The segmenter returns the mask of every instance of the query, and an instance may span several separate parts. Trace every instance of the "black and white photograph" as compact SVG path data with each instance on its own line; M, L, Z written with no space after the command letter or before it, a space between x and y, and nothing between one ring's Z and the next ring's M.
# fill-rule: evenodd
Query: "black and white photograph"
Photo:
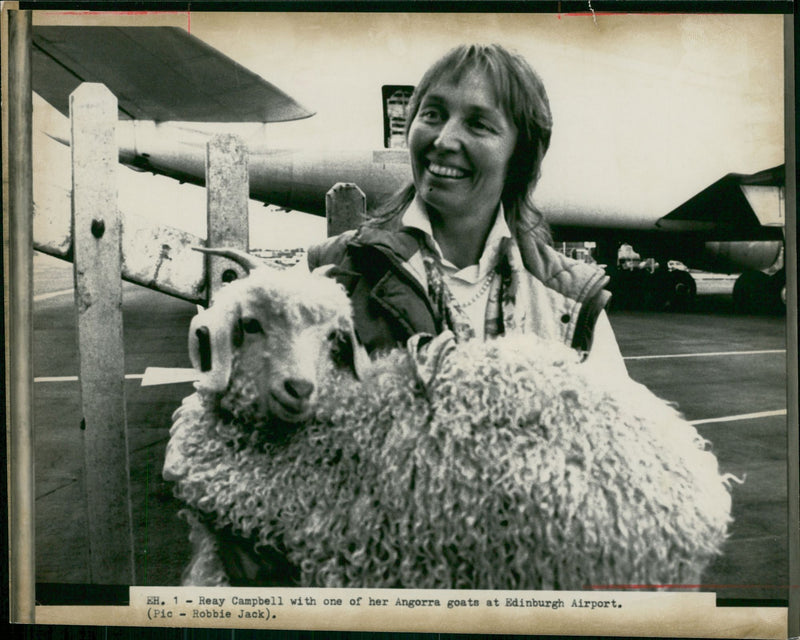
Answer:
M665 620L647 633L701 637L724 624L727 637L786 637L798 578L789 570L795 523L797 410L795 185L793 135L792 17L777 13L429 12L16 10L4 5L4 162L10 186L5 241L10 243L9 440L12 619L75 625L84 609L105 625L302 628L305 610L316 628L401 630L574 634L576 628L645 636L626 616Z

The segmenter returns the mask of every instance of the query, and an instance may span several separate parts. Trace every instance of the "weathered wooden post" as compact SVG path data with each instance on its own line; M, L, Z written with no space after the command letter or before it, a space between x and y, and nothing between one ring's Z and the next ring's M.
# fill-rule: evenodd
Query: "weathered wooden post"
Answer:
M206 167L207 211L207 247L226 247L249 250L249 220L248 216L249 182L246 148L239 136L227 134L221 134L213 137L207 144ZM228 259L216 256L206 256L206 263L208 302L211 302L216 291L225 283L245 275L242 268Z
M121 263L121 227L117 201L117 147L115 137L117 117L117 100L104 85L84 83L70 95L72 174L72 200L75 284L78 319L79 367L82 406L84 419L85 485L88 510L88 533L90 549L90 578L92 582L106 584L134 584L134 563L128 444L125 409Z
M35 597L34 522L34 475L32 393L33 386L32 359L32 262L31 258L33 201L32 160L31 17L30 11L13 10L4 13L3 27L9 28L3 35L8 35L8 68L4 78L8 80L8 123L9 213L9 285L7 338L9 361L9 410L11 427L8 444L10 480L9 495L10 573L9 612L12 622L34 623Z
M330 237L358 227L364 220L366 216L366 197L364 193L357 185L350 183L336 183L326 194L327 235Z

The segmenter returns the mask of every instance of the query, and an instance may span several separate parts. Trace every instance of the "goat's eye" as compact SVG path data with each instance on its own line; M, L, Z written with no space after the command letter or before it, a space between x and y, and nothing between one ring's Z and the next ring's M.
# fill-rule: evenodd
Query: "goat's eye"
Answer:
M263 331L262 327L258 320L254 318L244 318L242 321L242 327L245 333L255 334Z
M357 375L355 368L355 358L354 347L351 336L348 332L342 331L332 331L328 337L331 343L331 357L334 364L337 368L348 369Z

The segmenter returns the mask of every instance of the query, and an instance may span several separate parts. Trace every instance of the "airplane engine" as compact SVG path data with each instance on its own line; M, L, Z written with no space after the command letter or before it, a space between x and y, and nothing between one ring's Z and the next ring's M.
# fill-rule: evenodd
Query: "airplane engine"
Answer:
M698 267L716 273L736 273L746 271L762 271L773 270L776 264L782 262L783 242L777 240L773 241L743 241L705 242L701 263Z

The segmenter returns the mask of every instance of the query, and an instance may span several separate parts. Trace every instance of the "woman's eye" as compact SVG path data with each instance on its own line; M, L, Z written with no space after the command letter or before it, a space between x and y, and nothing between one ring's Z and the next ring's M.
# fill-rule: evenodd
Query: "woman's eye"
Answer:
M254 318L244 318L242 321L242 327L245 333L249 333L251 334L258 333L263 331L262 327L259 321Z
M493 126L486 122L481 120L477 120L470 123L470 125L474 130L484 132L496 132Z
M439 111L435 109L427 108L429 109L424 109L419 112L418 117L424 122L429 124L441 121L441 115Z

